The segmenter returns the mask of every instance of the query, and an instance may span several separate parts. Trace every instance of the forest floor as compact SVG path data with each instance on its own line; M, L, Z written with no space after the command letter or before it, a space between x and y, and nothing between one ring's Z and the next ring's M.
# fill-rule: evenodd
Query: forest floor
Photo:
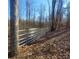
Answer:
M25 48L20 48L20 53L19 51L20 55L19 53L18 59L70 59L70 32L68 31L66 32L65 32L57 36L47 40L45 42L33 44L29 46L23 47Z

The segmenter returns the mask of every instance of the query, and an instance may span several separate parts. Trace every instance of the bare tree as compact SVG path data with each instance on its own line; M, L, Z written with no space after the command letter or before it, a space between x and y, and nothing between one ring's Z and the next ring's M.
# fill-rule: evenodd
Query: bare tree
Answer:
M10 58L11 57L12 57L16 54L17 50L17 45L18 33L18 28L19 30L18 25L19 20L18 13L18 0L10 0L10 33L9 46L9 53L8 53Z
M58 0L58 4L56 16L56 26L55 26L57 30L60 29L61 25L62 17L62 11L63 1L62 0Z
M67 21L66 26L67 28L70 27L70 1L67 6L67 13L68 11L67 16Z
M45 7L42 3L40 6L39 15L40 13L39 20L39 27L41 28L42 25L44 25L44 20L46 19L44 19Z
M40 14L39 19L39 26L41 29L42 21L42 7L40 5L40 9L39 14Z
M56 0L52 0L52 16L51 23L52 21L51 30L49 31L54 31L55 30L54 23L55 22L54 15L55 10Z
M49 9L49 24L50 22L49 26L51 26L51 22L50 15L50 7L51 9L49 0L47 0Z
M33 17L33 24L35 24L35 9L34 7L33 12L34 12Z
M28 22L29 20L28 24L30 27L30 0L26 0L26 9L27 7L26 11L26 15Z

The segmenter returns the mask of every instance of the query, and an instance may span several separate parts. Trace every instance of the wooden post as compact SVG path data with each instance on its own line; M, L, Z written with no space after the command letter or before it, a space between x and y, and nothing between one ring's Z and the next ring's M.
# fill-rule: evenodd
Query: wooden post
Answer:
M8 57L14 57L16 55L17 49L17 45L18 33L19 26L18 25L19 20L18 13L18 0L10 0L10 35L9 44L9 48Z

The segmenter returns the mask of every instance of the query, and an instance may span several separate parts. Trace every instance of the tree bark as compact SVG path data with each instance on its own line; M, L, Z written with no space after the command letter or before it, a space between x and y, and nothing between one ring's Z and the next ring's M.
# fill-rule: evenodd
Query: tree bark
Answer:
M9 44L9 48L8 46L9 50L8 57L12 57L16 55L17 49L17 45L18 33L18 26L19 28L18 23L19 19L18 14L18 0L10 0L10 35Z
M55 29L54 24L55 21L54 16L55 8L56 0L52 0L52 18L51 23L52 21L51 30L52 31L56 30Z

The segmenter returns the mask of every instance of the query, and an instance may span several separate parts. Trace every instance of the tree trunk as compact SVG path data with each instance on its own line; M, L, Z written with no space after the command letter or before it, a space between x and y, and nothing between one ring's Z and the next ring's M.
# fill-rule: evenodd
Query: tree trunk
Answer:
M9 50L8 57L12 57L15 56L15 55L17 51L17 43L18 35L18 31L17 31L19 26L18 25L19 18L18 15L18 8L17 10L18 6L18 0L10 0L10 33L9 46Z
M55 8L56 0L52 0L52 22L51 20L52 24L51 27L51 31L54 31L55 30L54 23L55 21L54 16Z

